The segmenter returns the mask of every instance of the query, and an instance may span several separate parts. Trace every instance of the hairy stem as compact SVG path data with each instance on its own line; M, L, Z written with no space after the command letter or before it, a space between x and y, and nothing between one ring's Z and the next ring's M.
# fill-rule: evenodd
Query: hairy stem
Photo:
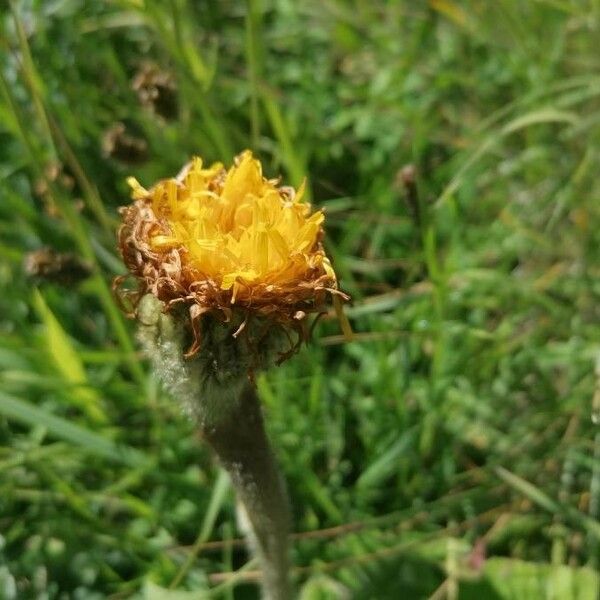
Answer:
M224 325L209 324L205 327L202 351L192 360L183 359L187 338L183 319L162 312L163 304L151 295L146 295L138 305L139 338L165 388L180 401L184 409L197 423L202 436L215 453L224 469L229 473L241 506L240 514L253 551L259 559L263 575L262 582L264 600L289 600L291 596L288 576L290 513L285 487L267 438L259 402L254 385L249 382L247 375L249 360L247 349L240 345Z
M283 480L280 474L266 435L259 403L254 386L247 384L243 389L237 411L229 412L227 417L211 427L202 427L202 435L216 453L222 466L228 471L241 504L242 520L247 520L247 533L252 547L260 562L262 571L263 597L267 600L287 600L291 597L288 576L288 542L290 523L289 505Z

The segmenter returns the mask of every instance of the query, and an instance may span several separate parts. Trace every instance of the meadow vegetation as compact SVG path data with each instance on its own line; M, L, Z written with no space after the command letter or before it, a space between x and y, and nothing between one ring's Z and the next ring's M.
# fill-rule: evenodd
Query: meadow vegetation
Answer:
M294 516L294 577L303 600L416 598L596 600L599 591L600 527L600 3L596 0L477 1L267 0L193 2L189 0L15 0L0 7L0 598L189 600L203 598L256 599L255 568L239 539L230 485L175 402L159 389L136 345L133 325L114 302L110 281L125 270L116 252L117 209L130 200L125 178L133 174L144 186L174 174L193 155L230 164L234 154L251 147L270 175L299 186L306 174L311 203L326 210L326 248L352 304L346 311L355 335L349 343L332 313L320 321L311 344L290 361L257 378L270 433L289 486Z

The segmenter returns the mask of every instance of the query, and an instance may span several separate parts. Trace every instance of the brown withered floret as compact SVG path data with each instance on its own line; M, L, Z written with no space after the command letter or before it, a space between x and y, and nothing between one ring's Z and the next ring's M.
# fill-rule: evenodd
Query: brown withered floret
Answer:
M46 281L55 282L64 285L74 284L79 282L86 278L90 275L92 270L90 265L74 254L70 253L62 253L50 248L42 248L37 250L27 253L24 260L24 269L26 274L31 277Z
M127 131L125 124L119 121L105 131L102 140L102 151L104 155L128 164L138 164L144 162L148 157L148 143L142 138L138 137Z
M150 62L146 62L141 65L132 82L132 86L136 93L141 104L157 115L168 121L177 117L179 109L178 105L177 86L173 74L166 70L161 69L158 65Z

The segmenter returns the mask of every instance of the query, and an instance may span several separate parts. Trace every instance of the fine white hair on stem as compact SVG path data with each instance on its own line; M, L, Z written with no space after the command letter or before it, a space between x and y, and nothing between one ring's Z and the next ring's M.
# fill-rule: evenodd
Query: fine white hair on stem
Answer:
M183 410L195 420L202 436L215 453L222 467L228 472L237 495L240 527L247 537L250 550L259 560L262 571L262 588L264 600L288 600L291 596L289 580L289 549L290 511L285 485L266 435L260 406L254 385L248 379L248 359L239 340L233 337L230 329L221 324L207 335L202 351L190 359L184 358L186 335L185 325L173 315L163 312L163 304L151 294L142 298L138 306L139 339L165 389L181 402Z

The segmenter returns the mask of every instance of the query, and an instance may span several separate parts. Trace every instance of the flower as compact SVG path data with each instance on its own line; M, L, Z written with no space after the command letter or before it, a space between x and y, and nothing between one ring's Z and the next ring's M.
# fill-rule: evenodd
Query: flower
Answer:
M321 210L312 213L310 205L303 200L304 184L297 190L279 185L279 180L270 180L263 177L261 164L248 150L236 158L233 166L227 171L220 162L206 167L197 156L174 178L162 180L149 189L142 187L135 178L128 178L134 202L121 210L123 222L118 234L120 250L127 268L140 282L139 296L149 292L164 303L166 310L181 303L188 305L195 341L188 354L194 354L200 347L200 319L207 314L229 323L235 314L243 316L236 337L253 317L268 319L273 323L294 329L299 333L299 342L307 337L306 320L307 314L323 312L328 294L340 302L349 298L338 289L336 275L322 245L324 214Z

